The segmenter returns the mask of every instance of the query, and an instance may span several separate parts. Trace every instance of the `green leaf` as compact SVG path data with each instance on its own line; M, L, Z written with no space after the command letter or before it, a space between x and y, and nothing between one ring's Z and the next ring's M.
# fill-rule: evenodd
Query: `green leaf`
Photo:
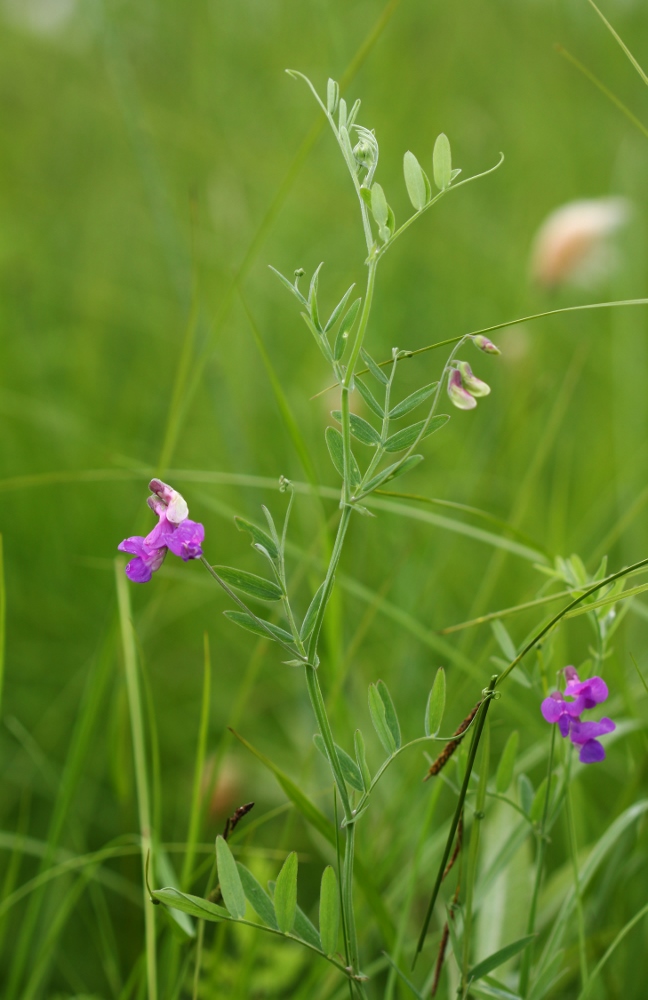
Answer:
M385 710L385 719L388 727L392 735L397 748L401 747L401 733L397 715L394 704L388 689L384 681L380 680L375 684L379 694L384 704Z
M446 681L444 667L439 667L432 687L428 698L425 715L425 736L435 736L439 731L443 717L445 707L446 695Z
M333 956L337 951L339 928L339 892L335 872L331 866L327 866L324 870L321 882L319 913L319 930L322 948L326 955Z
M446 190L450 185L452 181L452 174L451 151L449 140L445 134L441 133L436 140L433 152L433 175L436 186L442 191Z
M238 530L247 532L252 536L253 542L253 547L261 546L265 551L271 560L276 560L279 554L277 547L271 537L265 531L254 524L241 517L236 516L234 520Z
M327 332L334 327L341 315L352 292L355 286L355 283L351 285L342 298L333 310L324 328L324 332Z
M243 628L255 634L268 639L273 637L278 640L288 643L293 643L293 636L285 630L267 621L261 620L267 628L264 628L250 615L244 612L227 610L223 613L226 618Z
M331 427L327 427L325 433L326 442L332 462L336 470L343 479L344 476L342 434L335 428ZM350 478L352 486L357 486L361 481L361 474L356 459L351 452L351 459Z
M508 631L501 621L498 619L491 623L491 628L496 640L508 662L510 662L516 658L517 654L515 645Z
M346 127L347 123L347 108L346 101L342 98L340 98L339 103L339 111L338 128L341 128L342 126Z
M359 310L362 299L358 297L351 305L347 311L341 324L335 341L333 354L334 360L340 360L344 353L349 334L353 326Z
M200 919L212 922L219 922L224 919L229 919L230 915L226 909L203 898L183 893L171 886L151 891L151 896L168 907L176 909Z
M389 215L389 208L381 185L377 183L373 183L371 190L371 210L374 218L380 230L385 227L388 221Z
M342 772L346 781L355 789L360 792L364 792L364 786L361 774L359 769L355 762L342 748L335 744L336 751ZM317 733L313 735L313 740L318 750L328 763L329 759L325 744L321 734Z
M531 820L535 823L539 822L543 813L547 787L547 778L545 776L535 793L529 813Z
M494 953L470 969L468 973L468 980L477 980L485 976L517 954L529 945L536 935L532 934L520 938Z
M518 789L521 807L524 813L529 817L534 797L534 787L530 780L526 774L521 774L518 779Z
M379 433L363 418L353 413L349 413L350 429L353 436L362 443L369 446L378 446L381 442L381 438ZM342 419L341 411L335 410L331 412L334 419L341 423Z
M317 296L319 279L319 273L324 262L321 262L316 269L311 280L309 290L308 303L309 313L314 327L320 334L322 331L319 316L317 300Z
M322 947L319 933L310 920L299 906L298 904L296 908L293 930L293 933L306 942L321 951Z
M438 386L438 382L434 382L417 390L403 400L391 409L389 415L391 419L397 419L405 415L423 402L432 395Z
M339 84L333 79L329 78L327 84L327 110L330 115L334 114L337 108L339 99Z
M297 299L303 306L307 306L307 302L304 296L294 284L287 278L271 265L269 265L270 270L278 277L287 288Z
M333 358L329 343L327 338L318 327L316 327L310 315L303 311L300 315L311 333L319 349L328 362L332 364Z
M301 790L289 776L241 735L232 729L233 735L273 774L287 797L308 823L321 834L328 843L335 847L336 843L336 832L333 824ZM388 943L394 939L394 926L383 899L374 882L373 875L356 855L355 866L356 878L376 918L378 924Z
M297 898L297 884L298 860L295 852L291 852L286 859L277 879L274 896L274 906L278 927L284 933L290 933L294 926Z
M371 373L378 381L386 385L389 381L388 377L383 370L374 360L364 348L361 348L361 357Z
M430 199L430 185L415 155L408 150L404 155L404 161L403 166L405 183L410 200L417 212L422 210Z
M397 452L405 449L411 446L417 439L426 423L425 419L409 426L397 432L389 437L383 446L386 452ZM442 414L436 416L431 419L421 440L423 440L440 429L450 419L448 415Z
M371 775L367 763L364 739L361 732L358 728L354 734L354 747L357 763L362 776L364 786L364 790L369 790L371 783Z
M167 853L158 844L155 850L155 873L157 877L165 882L171 883L177 881L177 877L170 859ZM181 910L169 906L169 914L175 922L188 937L195 938L196 934L193 922L189 918L187 914Z
M370 714L372 723L381 743L388 754L391 755L396 751L396 743L390 728L387 724L385 706L376 685L370 684L368 697Z
M513 731L509 736L505 746L496 772L495 785L497 793L501 794L505 794L509 788L513 779L514 770L518 747L519 739L519 735L518 731Z
M361 105L361 101L358 97L354 103L349 114L347 124L348 128L351 128L355 122Z
M383 470L371 479L364 488L366 492L371 492L384 483L388 482L406 473L423 461L423 456L419 454L409 456L403 461L394 463Z
M324 592L326 580L320 586L314 596L304 617L300 631L300 638L303 642L309 637L313 629L322 599Z
M380 418L384 418L384 409L382 408L369 389L359 378L355 378L355 385L368 407Z
M245 895L235 860L227 843L220 834L216 839L216 855L220 887L224 902L230 914L236 919L244 918L246 909Z
M261 920L268 926L274 929L278 929L274 906L272 901L255 877L245 866L237 862L237 867L243 890L248 901Z
M252 573L231 567L217 565L212 567L228 585L252 597L268 601L274 601L281 600L283 593L280 587L274 582Z

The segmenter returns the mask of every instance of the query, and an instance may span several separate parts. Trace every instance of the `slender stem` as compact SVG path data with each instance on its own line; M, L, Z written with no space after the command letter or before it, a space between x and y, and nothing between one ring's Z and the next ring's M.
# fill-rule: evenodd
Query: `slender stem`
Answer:
M358 971L358 946L353 904L353 878L355 835L355 825L351 824L345 831L345 846L343 870L341 884L341 901L346 923L349 946L349 953L350 961L354 969Z
M201 789L204 776L204 765L206 753L209 724L210 695L211 683L211 663L208 633L204 633L204 657L202 702L193 786L191 810L187 840L187 848L184 858L181 879L181 884L184 891L190 891L190 878L196 852L196 848L202 815L201 800Z
M115 564L116 582L124 664L132 736L142 861L148 1000L157 1000L156 936L155 923L155 911L150 901L146 885L146 867L152 844L149 792L142 707L137 667L136 650L131 619L131 612L127 580L122 559L116 559Z
M377 259L373 258L368 261L368 271L366 291L360 319L343 381L343 386L350 387L364 338L371 310L374 290L377 265Z
M583 990L587 986L588 974L585 925L577 857L577 840L572 798L571 782L568 774L566 794L566 805L568 832L576 901L579 947L579 956L581 975L581 985ZM567 748L568 753L572 748Z
M484 730L484 737L482 747L479 785L477 793L474 820L471 833L465 891L463 948L462 965L462 986L465 991L468 987L468 975L470 959L473 910L473 897L477 866L481 828L481 821L484 816L484 810L488 780L488 769L490 750L489 730L487 725Z
M526 934L531 936L535 931L535 925L540 888L543 874L546 849L546 827L551 791L551 784L556 734L556 726L552 726L550 749L547 773L547 783L542 817L538 837L538 847L534 885L527 925ZM519 990L520 996L525 997L527 992L533 956L533 940L523 952L521 963Z
M346 785L339 761L332 732L319 682L317 669L310 664L306 664L305 669L307 686L313 709L321 735L323 739L338 791L342 802L345 818L349 820L352 816L352 810Z
M5 645L6 625L6 597L3 548L3 537L0 533L0 706L2 702L4 680Z
M493 675L484 694L484 700L477 717L477 722L470 748L466 771L441 862L438 871L436 880L418 941L412 968L414 966L422 949L440 888L447 862L449 858L460 817L462 812L479 743L488 711L497 680L497 675Z

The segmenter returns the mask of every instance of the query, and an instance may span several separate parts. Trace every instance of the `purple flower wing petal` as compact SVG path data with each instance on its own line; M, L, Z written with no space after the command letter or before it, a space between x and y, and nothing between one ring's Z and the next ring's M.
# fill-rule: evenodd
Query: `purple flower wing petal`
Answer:
M585 683L583 693L587 701L586 708L591 708L595 705L604 702L608 697L608 689L606 684L599 676L594 676Z
M122 541L118 546L118 550L127 553L138 556L144 556L146 553L145 539L141 536L132 536Z
M541 705L541 711L544 718L548 723L556 723L565 711L565 705L564 701L556 696L557 692L544 699Z
M579 758L583 764L588 764L603 761L606 755L602 744L595 739L588 739L583 745L580 751Z
M166 544L172 553L185 561L192 559L199 558L202 554L201 544L204 539L204 525L186 518L167 538Z
M605 718L598 722L591 721L587 722L582 722L575 720L572 724L570 736L573 743L582 745L591 739L595 739L612 731L616 728L615 724L609 718Z

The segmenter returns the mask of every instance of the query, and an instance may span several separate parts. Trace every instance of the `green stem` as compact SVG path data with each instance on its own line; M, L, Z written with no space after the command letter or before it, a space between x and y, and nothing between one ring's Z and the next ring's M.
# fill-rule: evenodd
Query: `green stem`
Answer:
M124 573L124 562L118 558L115 562L116 582L124 664L132 736L141 848L143 883L148 1000L157 1000L156 936L155 923L155 911L150 901L146 885L146 867L152 844L152 837L144 728L141 699L127 579Z
M211 683L211 664L208 633L204 633L204 661L202 703L194 777L191 810L187 840L187 848L184 858L181 879L183 891L190 891L190 879L195 856L202 815L201 800L201 788L204 775L204 765L206 753L209 724L210 695Z
M336 784L342 803L346 820L352 818L352 810L346 785L337 754L332 731L326 710L319 682L317 669L308 663L305 667L306 681L309 695L320 733L323 739Z
M497 675L493 675L484 694L484 700L478 714L478 719L471 744L464 779L441 862L438 871L437 876L422 928L419 937L412 967L414 966L422 949L443 878L444 873L450 854L460 817L462 812L479 743L490 704L497 680Z
M577 857L577 840L573 808L570 775L568 775L566 794L566 808L571 861L572 865L577 914L579 947L579 956L581 975L581 985L583 990L587 987L588 973L586 944L585 925ZM566 752L571 752L569 747Z
M470 965L470 956L473 914L473 898L476 875L481 827L481 821L484 816L484 811L488 779L488 767L490 751L490 744L488 727L486 727L482 748L479 784L476 801L474 819L471 834L465 891L464 914L463 952L462 961L462 986L465 991L468 987L468 973Z
M355 369L363 342L371 310L374 290L377 265L377 259L370 259L368 265L367 286L360 319L343 381L343 386L350 388Z
M546 839L546 826L550 801L551 783L556 734L556 727L552 726L550 750L547 773L547 783L542 817L538 837L538 849L534 885L526 932L527 936L535 933L535 925L540 888L543 874L547 840ZM533 942L531 942L523 952L518 991L522 997L526 996L528 988L533 955Z

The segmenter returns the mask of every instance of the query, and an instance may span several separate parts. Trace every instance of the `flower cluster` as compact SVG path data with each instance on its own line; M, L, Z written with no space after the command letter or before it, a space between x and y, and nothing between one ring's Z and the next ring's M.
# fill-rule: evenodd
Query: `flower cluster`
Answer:
M593 763L605 759L605 750L597 738L616 729L615 723L606 716L598 722L582 722L580 717L582 712L590 709L606 700L608 696L608 688L602 678L595 676L581 682L577 672L573 666L566 666L563 671L567 682L564 695L558 691L554 692L542 702L541 711L546 721L552 724L557 723L562 737L569 737L573 744L580 747L579 759L583 763Z
M474 375L470 365L466 362L458 361L449 374L448 383L448 394L452 402L457 408L465 410L474 409L477 405L477 398L488 395L491 391L489 385Z
M135 556L125 567L126 574L133 583L149 583L153 573L160 568L168 550L185 561L202 556L201 544L204 539L204 528L202 524L193 521L188 518L188 507L183 497L179 493L157 479L153 479L148 486L154 495L147 498L148 505L158 516L158 523L147 536L132 536L119 543L118 549Z

